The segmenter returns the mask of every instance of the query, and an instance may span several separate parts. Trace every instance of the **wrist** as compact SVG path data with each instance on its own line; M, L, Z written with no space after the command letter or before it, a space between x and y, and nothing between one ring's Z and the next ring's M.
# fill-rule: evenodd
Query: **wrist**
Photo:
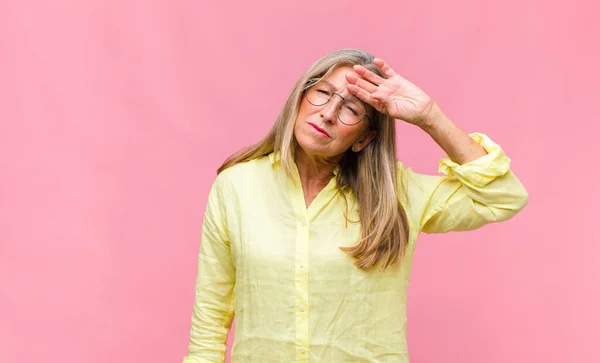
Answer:
M444 122L450 121L449 120L442 111L438 104L433 101L428 113L427 111L418 126L426 132L430 133L436 129L443 126Z

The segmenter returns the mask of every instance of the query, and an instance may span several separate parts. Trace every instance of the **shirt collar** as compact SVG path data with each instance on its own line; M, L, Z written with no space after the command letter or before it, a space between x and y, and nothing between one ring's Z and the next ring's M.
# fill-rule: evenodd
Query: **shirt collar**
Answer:
M277 162L281 160L280 151L275 151L277 152L272 152L268 155L271 165L273 165ZM333 174L336 176L338 175L339 169L339 165L333 170Z
M268 155L271 165L273 165L276 161L280 161L280 152L278 151L274 152L272 152Z

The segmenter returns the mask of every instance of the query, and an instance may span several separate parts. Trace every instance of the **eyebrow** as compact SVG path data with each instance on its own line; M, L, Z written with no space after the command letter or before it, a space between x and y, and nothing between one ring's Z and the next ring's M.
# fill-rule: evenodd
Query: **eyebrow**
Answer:
M325 79L320 80L330 86L333 90L334 92L338 92L338 90L332 83Z

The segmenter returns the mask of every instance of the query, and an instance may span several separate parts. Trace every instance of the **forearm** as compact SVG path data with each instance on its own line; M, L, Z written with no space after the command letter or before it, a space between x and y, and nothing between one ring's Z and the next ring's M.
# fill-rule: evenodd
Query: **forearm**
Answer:
M486 150L474 140L466 133L457 126L445 115L437 104L434 104L430 113L422 122L418 124L420 128L427 132L438 145L444 150L451 160L461 165L476 159L487 154Z

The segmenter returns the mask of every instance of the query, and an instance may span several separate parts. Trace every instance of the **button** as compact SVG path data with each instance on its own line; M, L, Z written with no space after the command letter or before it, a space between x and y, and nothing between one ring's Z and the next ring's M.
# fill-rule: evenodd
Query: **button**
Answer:
M301 305L299 308L300 311L303 312L305 311L305 309L304 305Z
M305 354L306 350L305 348L301 348L300 351L302 354Z

